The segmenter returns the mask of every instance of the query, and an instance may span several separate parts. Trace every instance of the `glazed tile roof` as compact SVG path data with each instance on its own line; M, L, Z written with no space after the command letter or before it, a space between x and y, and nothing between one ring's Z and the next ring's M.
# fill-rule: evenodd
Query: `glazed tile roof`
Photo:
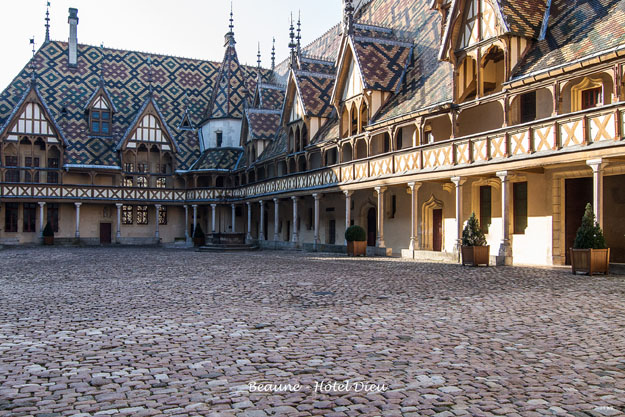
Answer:
M577 0L575 6L571 8L571 0L552 0L549 21L545 39L538 42L535 46L525 57L515 74L514 79L522 78L535 72L570 63L597 53L622 46L625 42L625 2L616 0Z
M280 110L283 105L285 94L285 87L264 83L260 83L258 86L256 95L257 95L254 105L258 108L269 110Z
M190 170L193 171L227 170L232 171L237 169L242 166L241 162L244 151L240 148L211 148L203 152L197 162L193 164Z
M540 35L540 31L542 26L547 6L547 0L498 0L499 2L501 11L508 27L509 32L513 34L534 39L538 39Z
M307 116L316 117L321 117L328 118L334 109L331 103L331 96L334 85L335 77L323 74L315 73L310 73L299 71L295 71L295 77L298 90L304 106L304 112Z
M145 102L149 92L150 78L154 98L179 150L176 154L177 169L186 170L199 158L200 152L197 133L188 129L179 129L186 108L191 121L195 123L203 119L219 75L220 64L212 62L132 51L117 50L85 45L78 45L78 66L74 69L67 66L67 42L52 41L44 44L35 55L35 63L38 89L67 140L67 145L64 154L64 166L75 166L119 167L119 159L115 148ZM112 102L117 110L113 116L112 135L108 137L90 136L88 132L88 121L84 109L94 92L101 87L100 75ZM0 125L4 124L30 85L30 70L28 64L0 95ZM241 67L241 73L252 79L256 76L256 70ZM270 71L262 70L265 76ZM148 57L153 63L148 64Z
M244 109L247 102L250 98L249 91L255 91L255 83L239 63L235 47L232 41L227 47L219 73L217 84L213 91L213 93L207 113L207 118L232 118L239 119L243 117Z
M261 139L264 140L273 140L279 128L281 119L281 110L250 109L246 109L246 116L249 130L248 139L253 140Z
M395 90L404 72L411 49L411 45L404 42L398 42L383 38L366 38L354 36L353 41L356 58L359 64L365 88L374 90L393 91Z

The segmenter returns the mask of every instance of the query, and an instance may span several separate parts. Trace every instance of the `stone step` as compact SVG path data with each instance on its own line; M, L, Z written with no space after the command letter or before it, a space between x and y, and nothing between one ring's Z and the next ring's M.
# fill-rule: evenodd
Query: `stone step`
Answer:
M251 251L259 249L258 245L250 244L211 244L205 245L200 247L195 250L201 252L218 252L241 251Z

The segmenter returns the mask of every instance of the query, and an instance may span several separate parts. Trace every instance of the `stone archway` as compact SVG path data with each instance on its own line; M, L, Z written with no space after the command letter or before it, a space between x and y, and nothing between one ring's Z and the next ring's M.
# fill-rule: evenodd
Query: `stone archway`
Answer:
M422 245L422 249L427 250L434 250L435 241L440 237L440 245L441 249L444 248L444 223L441 217L440 231L434 229L436 225L437 229L438 229L439 225L435 224L435 211L440 210L442 215L443 206L443 202L439 200L432 194L430 198L422 206L421 226L422 240L421 238ZM440 232L440 236L436 235Z

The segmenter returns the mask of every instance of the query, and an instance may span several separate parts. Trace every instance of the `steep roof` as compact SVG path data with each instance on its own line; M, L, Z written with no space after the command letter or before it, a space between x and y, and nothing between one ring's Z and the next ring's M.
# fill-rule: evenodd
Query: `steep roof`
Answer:
M544 39L539 41L526 56L518 68L513 79L519 79L536 72L566 64L604 51L623 46L625 42L625 2L617 0L577 0L573 8L570 0L552 0L548 24Z
M251 140L256 140L260 139L265 140L270 140L274 138L280 125L281 115L281 110L252 109L246 109L246 117L248 124L249 136L247 137Z
M239 168L244 153L242 149L238 148L211 148L203 152L197 162L193 164L190 170L193 171L232 171Z
M293 71L296 86L304 107L304 112L306 116L328 118L332 112L333 107L330 99L335 80L335 68L333 62L301 57L298 63L298 68Z
M69 68L67 64L68 46L66 42L53 41L44 44L35 55L35 64L38 89L67 142L64 155L66 166L118 167L120 162L115 148L149 95L150 78L153 92L153 97L179 150L176 154L177 168L185 171L199 158L200 152L197 133L192 130L179 128L186 109L193 120L202 120L219 76L220 64L214 62L83 45L78 45L78 68ZM88 118L84 110L93 93L101 86L100 76L111 100L117 111L113 116L111 136L89 136ZM0 125L4 124L30 86L30 69L26 66L0 95ZM240 67L243 74L255 84L256 70ZM270 71L262 70L263 75L267 76Z
M498 0L499 6L507 25L509 33L533 39L539 38L547 6L548 0Z

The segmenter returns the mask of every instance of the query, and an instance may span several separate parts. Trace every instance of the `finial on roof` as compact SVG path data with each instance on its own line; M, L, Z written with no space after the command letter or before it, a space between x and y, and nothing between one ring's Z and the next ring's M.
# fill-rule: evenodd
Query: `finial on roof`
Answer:
M261 64L261 55L260 46L260 42L258 42L257 60L257 66L260 70Z
M50 30L49 32L50 26L50 22L49 13L50 3L48 0L47 4L46 15L45 22L46 20L45 29L46 27L45 41L46 43L50 41Z
M30 44L32 45L32 57L30 65L31 73L31 79L34 84L36 77L35 54L35 39L33 36L30 40Z
M351 34L353 33L354 13L354 8L352 0L345 0L344 11L344 33Z
M275 37L273 37L273 40L271 56L271 63L272 61L271 68L273 72L275 69L275 55L276 57L275 50Z
M236 42L234 38L234 29L233 8L233 4L231 0L231 6L229 24L229 31L225 36L225 45L228 46L233 46Z
M295 36L293 20L293 15L291 12L290 27L290 40L289 47L291 51L291 67L295 67L296 59L296 52L297 44L295 41Z

